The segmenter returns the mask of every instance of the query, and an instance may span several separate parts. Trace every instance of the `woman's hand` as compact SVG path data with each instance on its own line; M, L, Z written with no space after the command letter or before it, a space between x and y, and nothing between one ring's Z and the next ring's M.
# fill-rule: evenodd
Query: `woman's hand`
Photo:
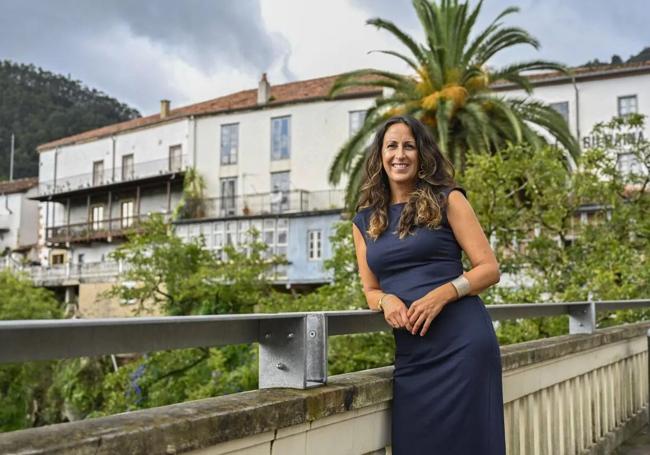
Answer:
M408 330L414 335L420 330L420 336L424 336L428 330L431 323L442 310L446 304L450 301L457 295L455 289L450 283L448 283L435 289L428 293L423 297L413 302L407 311L407 316L411 328Z
M382 305L385 319L390 326L394 328L407 328L407 330L411 331L411 324L407 315L407 308L403 301L393 294L388 294L383 298Z

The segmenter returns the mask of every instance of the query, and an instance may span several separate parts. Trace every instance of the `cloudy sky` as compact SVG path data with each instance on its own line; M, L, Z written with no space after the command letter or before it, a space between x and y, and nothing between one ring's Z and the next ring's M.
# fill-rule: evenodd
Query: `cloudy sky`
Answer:
M334 74L366 66L404 72L404 67L392 57L367 52L374 49L401 49L392 37L364 23L373 16L391 20L416 37L421 36L410 0L242 0L0 0L0 58L23 63L32 63L45 69L70 76L121 100L147 114L156 112L161 98L172 99L172 106L185 105L255 86L262 72L268 72L271 84ZM517 5L522 12L508 17L507 24L522 26L542 42L540 52L525 47L500 55L492 64L497 65L523 59L542 58L578 65L594 58L608 62L614 53L626 59L650 44L648 0L485 0L479 24L484 26L506 6Z

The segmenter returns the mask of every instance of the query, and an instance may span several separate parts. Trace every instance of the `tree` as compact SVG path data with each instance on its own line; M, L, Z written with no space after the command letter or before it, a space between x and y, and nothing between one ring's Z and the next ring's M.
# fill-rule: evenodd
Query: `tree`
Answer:
M111 289L107 295L138 302L139 311L157 310L170 315L249 313L265 310L266 305L273 306L272 302L285 298L271 288L269 273L275 266L285 264L286 259L269 254L267 245L259 241L259 233L251 229L245 244L225 246L221 257L206 248L203 237L183 241L174 234L173 226L159 215L154 216L129 235L127 242L112 253L115 259L125 261L130 265L121 282ZM199 348L151 353L114 371L104 370L101 399L94 401L100 405L91 410L86 407L85 416L97 416L162 405L257 388L257 346L253 344L218 348ZM92 402L92 387L89 394L81 403Z
M173 219L194 219L206 217L206 204L204 192L205 190L205 181L202 175L193 166L185 171L183 186L183 192L182 197L174 212Z
M168 315L212 314L245 313L254 311L255 303L270 292L268 273L273 267L287 262L282 258L268 254L266 244L259 241L259 233L251 230L247 244L238 248L232 245L225 246L223 256L219 257L206 248L203 236L185 241L176 236L172 225L159 214L155 214L129 235L128 240L111 253L113 259L130 264L123 274L121 282L108 291L107 296L138 303L138 312L160 311Z
M366 147L369 137L383 121L394 115L409 114L420 119L431 128L443 153L449 157L458 169L464 172L468 151L495 153L509 143L531 145L530 152L535 153L548 142L539 130L544 130L565 147L574 158L579 155L579 147L562 116L546 104L526 98L504 97L497 95L490 84L499 81L507 81L531 94L532 86L525 72L535 70L554 70L566 72L566 67L557 63L539 60L514 63L498 69L488 67L489 61L500 52L520 44L539 47L539 42L520 28L503 26L501 19L519 10L513 7L505 9L487 28L472 35L482 4L480 0L473 9L457 0L412 0L426 38L425 43L420 44L390 21L377 18L367 22L393 34L407 49L410 55L394 51L378 51L400 59L414 72L411 76L373 69L354 71L338 78L331 90L332 97L352 86L377 86L387 90L389 94L378 98L368 112L363 126L344 145L336 156L330 168L329 181L337 185L344 174L349 174L346 199L348 207L353 207L358 193Z
M0 431L10 431L32 426L47 421L43 413L54 365L53 362L26 362L22 363L0 365ZM33 319L47 319L60 318L62 314L60 306L51 292L43 288L34 287L30 280L26 277L15 274L9 270L0 270L0 320Z
M631 116L597 125L590 137L600 137L599 146L584 151L577 163L577 171L567 176L559 160L561 152L552 147L545 148L531 160L524 159L530 153L515 145L494 155L474 154L469 156L468 169L462 179L474 208L486 232L492 239L505 281L514 281L514 288L502 285L488 289L484 296L487 303L512 303L553 301L600 300L645 298L650 292L650 216L650 194L647 189L650 176L650 144L644 140L625 143L617 138L640 137L630 134L630 130L643 130L643 117ZM498 333L501 344L567 333L568 317L554 318L537 318L501 323ZM614 324L650 318L650 310L599 313L598 327ZM622 153L634 156L640 165L625 174L618 164L618 158ZM582 216L578 215L587 208L589 212Z

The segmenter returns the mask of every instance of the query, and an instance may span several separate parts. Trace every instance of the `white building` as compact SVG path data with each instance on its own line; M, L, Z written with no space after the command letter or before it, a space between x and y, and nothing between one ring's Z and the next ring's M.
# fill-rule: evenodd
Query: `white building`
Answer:
M168 101L162 101L160 114L105 127L40 145L39 195L35 198L43 203L41 238L49 252L43 263L50 265L62 263L70 270L79 270L106 260L108 254L124 236L125 229L134 226L151 212L170 214L179 202L187 168L194 166L206 181L206 210L201 219L178 223L177 230L181 237L203 234L209 247L219 252L225 244L242 242L249 227L257 227L273 253L286 255L292 264L277 271L276 282L287 285L321 283L329 280L322 263L329 256L329 238L332 222L340 217L344 192L329 185L327 178L329 164L341 146L359 125L380 91L374 88L350 90L335 99L329 99L328 94L336 76L271 86L263 75L258 88L171 110ZM70 281L70 274L64 273L70 286L83 285L83 276Z
M38 258L36 252L38 233L36 227L38 220L38 203L29 198L37 195L38 178L33 177L0 182L0 267L17 265L27 262L36 262Z
M613 137L605 137L601 135L592 135L592 130L597 123L610 121L614 116L623 116L633 113L645 114L650 118L650 61L645 62L595 67L583 67L573 69L573 76L556 73L549 73L530 76L534 87L534 94L530 97L548 103L564 116L567 121L571 131L578 140L583 149L597 146L622 145L634 143L640 139L648 138L648 124L645 131L635 131ZM617 156L620 168L624 173L635 169L638 173L643 171L630 155L624 153ZM527 95L510 83L497 83L494 88L506 96L523 97Z

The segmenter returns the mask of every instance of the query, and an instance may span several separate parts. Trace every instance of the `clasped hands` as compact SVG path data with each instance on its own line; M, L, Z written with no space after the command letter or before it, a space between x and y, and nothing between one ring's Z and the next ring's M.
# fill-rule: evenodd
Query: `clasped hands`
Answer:
M414 335L419 332L420 336L424 336L428 330L431 323L443 308L446 302L437 288L422 297L413 302L409 308L405 305L403 301L393 294L385 295L383 303L384 318L391 327L396 328L406 328L410 333Z

